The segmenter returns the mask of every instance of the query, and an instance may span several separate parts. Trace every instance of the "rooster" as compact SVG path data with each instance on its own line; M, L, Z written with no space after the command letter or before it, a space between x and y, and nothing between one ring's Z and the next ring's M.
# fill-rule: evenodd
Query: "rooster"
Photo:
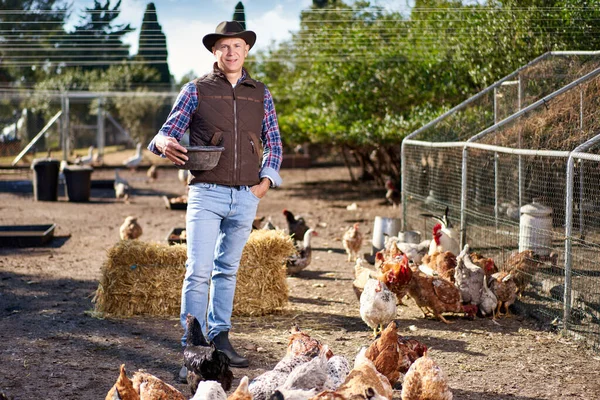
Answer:
M348 263L354 260L359 257L361 246L362 248L363 236L359 229L359 223L356 223L346 231L343 236L342 241L345 250L348 255Z
M373 331L374 338L382 330L384 325L386 325L395 318L397 310L397 300L396 295L389 290L380 280L369 278L366 283L360 298L360 315L362 319Z
M284 208L283 213L285 215L288 226L288 232L292 237L295 245L300 238L304 238L305 233L309 228L305 222L304 218L300 217L296 218L292 212Z
M230 361L228 357L223 353L215 348L214 343L208 343L204 337L200 324L195 316L188 314L186 318L187 330L187 342L184 351L184 364L187 369L187 381L193 395L196 391L198 385L201 381L210 380L219 382L225 391L230 390L233 379L233 374L229 367Z
M400 304L402 304L402 299L408 292L409 284L412 278L413 273L412 272L408 265L408 257L404 254L391 261L386 261L381 265L379 274L377 275L377 279L386 284L386 285L397 297Z
M452 226L448 218L449 207L446 207L445 214L442 216L436 216L429 214L422 214L426 216L430 216L439 221L439 223L435 224L432 230L433 234L433 237L430 245L428 254L432 254L437 251L442 252L451 251L456 257L460 252L459 236L457 231Z
M391 204L393 208L395 208L400 205L401 201L401 193L396 187L394 183L391 179L388 179L385 185L387 190L386 195L386 200Z

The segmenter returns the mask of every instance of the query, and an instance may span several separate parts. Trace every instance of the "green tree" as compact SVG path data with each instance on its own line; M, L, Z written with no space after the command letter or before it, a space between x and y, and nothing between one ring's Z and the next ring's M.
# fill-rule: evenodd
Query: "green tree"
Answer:
M233 15L233 19L234 21L238 21L244 30L246 29L245 16L245 12L244 7L241 1L240 1L236 4L235 9Z
M135 59L140 59L150 64L150 67L157 70L160 76L159 80L161 83L168 84L171 82L171 76L167 60L168 54L166 37L162 30L161 26L158 22L156 8L152 2L147 5L140 30L138 53Z
M94 69L107 69L110 65L119 63L129 58L129 45L124 44L122 40L123 36L135 30L128 24L114 24L114 20L119 16L121 0L118 0L114 7L110 6L110 0L103 4L99 0L94 0L94 7L85 9L80 22L64 41L57 44L63 55L63 66L78 66L85 70Z

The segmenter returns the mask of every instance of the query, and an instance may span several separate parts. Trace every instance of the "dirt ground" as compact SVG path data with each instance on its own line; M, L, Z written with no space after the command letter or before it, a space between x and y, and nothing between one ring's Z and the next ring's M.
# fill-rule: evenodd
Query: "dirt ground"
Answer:
M119 227L127 215L137 215L144 231L141 240L164 242L171 228L184 226L184 212L166 209L161 195L184 193L174 168L160 168L157 181L147 182L145 171L120 171L134 188L130 204L115 200L111 189L92 189L90 203L70 203L63 194L57 202L35 202L30 185L13 182L32 178L30 171L14 175L0 174L0 225L56 223L55 239L46 246L25 248L0 248L0 390L15 399L103 399L118 375L119 366L124 363L129 372L144 369L172 384L189 396L188 388L174 380L182 362L179 345L181 330L177 317L163 318L98 319L91 315L93 294L97 287L107 250L119 240ZM366 237L371 238L374 216L400 216L400 211L384 204L384 191L372 183L350 184L348 171L342 167L315 168L282 170L283 187L270 191L260 204L258 214L268 216L280 227L286 227L282 209L287 208L304 217L320 234L313 239L313 263L296 277L289 277L290 303L284 313L257 318L233 318L232 341L251 361L249 369L234 369L234 388L244 375L252 378L273 367L285 352L289 327L295 322L304 330L329 345L333 352L353 359L359 348L372 342L370 329L360 319L358 302L352 289L353 267L346 259L341 242L343 231L356 221L362 222ZM472 321L454 317L451 325L423 318L411 299L397 316L401 334L419 339L431 348L430 354L447 374L455 399L600 399L600 355L589 351L580 343L539 328L534 321L519 315L494 323L489 319L478 318ZM93 180L113 179L113 170L95 169ZM370 253L371 243L365 239L363 250ZM355 202L358 210L348 211L345 206Z

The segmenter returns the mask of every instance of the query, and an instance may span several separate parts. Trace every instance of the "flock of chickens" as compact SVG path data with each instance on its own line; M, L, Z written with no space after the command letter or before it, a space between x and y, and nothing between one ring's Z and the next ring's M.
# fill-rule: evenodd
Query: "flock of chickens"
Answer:
M433 399L452 399L446 376L436 363L427 354L427 347L418 341L398 335L396 323L390 322L378 338L358 352L352 365L346 357L334 354L328 346L304 332L295 324L291 329L285 356L273 368L256 377L251 382L246 375L240 381L239 385L229 397L225 393L231 388L233 377L228 358L206 341L201 332L199 324L195 317L188 315L187 323L190 334L184 352L184 362L188 370L187 381L194 400L338 400L365 399L377 400L392 399L393 391L403 374L402 400ZM140 370L134 373L132 379L128 378L123 364L116 382L106 395L106 400L146 400L187 399L182 392L156 377Z

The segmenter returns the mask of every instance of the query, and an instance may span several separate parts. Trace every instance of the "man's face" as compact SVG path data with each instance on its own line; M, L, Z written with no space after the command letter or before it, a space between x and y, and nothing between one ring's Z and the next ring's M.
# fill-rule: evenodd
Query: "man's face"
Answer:
M243 39L239 38L224 38L219 40L218 40L213 48L213 53L216 57L219 68L226 73L235 73L240 72L244 63L246 56L248 55L249 47Z

